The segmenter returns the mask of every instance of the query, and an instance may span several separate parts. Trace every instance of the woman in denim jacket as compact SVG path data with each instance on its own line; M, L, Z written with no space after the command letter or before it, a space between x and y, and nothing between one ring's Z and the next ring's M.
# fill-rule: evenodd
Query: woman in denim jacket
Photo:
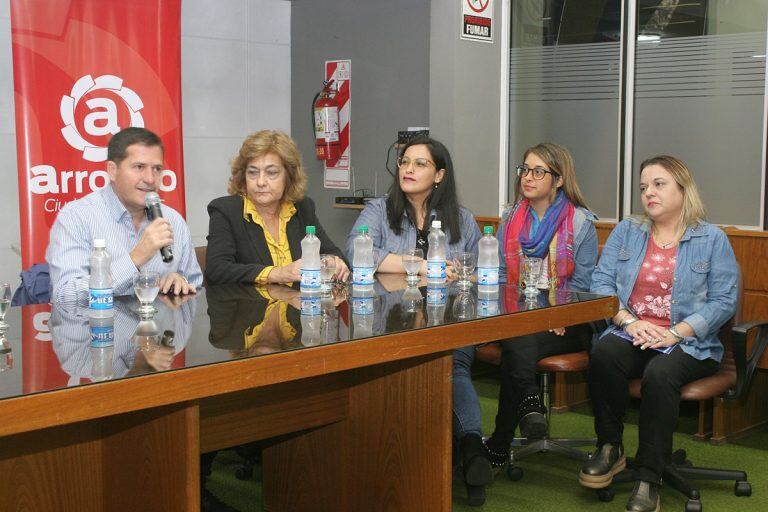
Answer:
M595 344L591 353L590 384L599 452L581 468L580 483L588 488L601 488L609 486L613 476L626 466L622 443L623 419L629 398L628 382L634 378L642 377L642 395L635 485L626 510L636 512L660 510L658 487L664 468L671 460L673 432L679 416L680 390L686 383L714 374L725 351L717 336L719 329L735 312L737 300L738 267L727 237L722 230L704 221L704 210L690 171L682 161L672 156L657 156L640 164L640 189L645 215L642 219L627 219L618 224L609 237L592 279L591 292L619 296L620 310L612 319L612 324Z
M398 171L388 197L369 201L347 237L346 251L349 261L353 260L354 239L361 225L366 225L373 240L374 264L379 273L404 273L402 253L420 247L426 257L428 249L428 233L432 220L440 220L448 242L448 276L452 275L450 262L452 255L461 252L471 252L477 255L477 247L481 234L473 215L469 210L460 206L457 197L453 165L449 152L441 142L419 135L405 145L398 159ZM454 358L453 391L454 403L463 401L461 397L471 396L474 406L460 419L454 412L453 421L454 440L460 451L460 457L471 502L480 506L485 500L484 486L492 481L493 475L489 460L482 442L480 406L468 370L462 365L457 366L457 355L461 351L455 351ZM426 274L426 262L419 273ZM474 353L474 346L464 349Z
M525 151L524 164L517 167L516 203L514 208L505 210L498 232L501 279L516 285L520 280L520 262L529 257L542 258L544 267L538 287L543 289L588 291L596 261L598 246L593 214L589 211L577 183L573 158L566 148L553 143L541 143ZM510 445L518 424L523 438L536 439L547 436L548 426L536 375L536 365L539 360L554 355L583 350L592 335L589 325L555 329L502 341L501 385L494 433L486 442L494 466L500 466L508 462Z

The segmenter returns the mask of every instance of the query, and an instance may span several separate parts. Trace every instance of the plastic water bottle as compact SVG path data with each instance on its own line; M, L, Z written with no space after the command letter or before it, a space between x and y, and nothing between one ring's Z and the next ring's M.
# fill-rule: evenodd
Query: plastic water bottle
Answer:
M91 378L93 382L108 380L114 377L113 361L114 351L114 317L108 317L104 318L96 317L90 317L89 324L91 336L90 351L92 363Z
M89 304L89 316L96 318L105 318L114 316L113 301L113 278L111 272L111 258L106 249L105 239L94 239L94 248L90 256Z
M479 242L479 252L477 268L477 277L478 291L492 291L498 288L499 280L499 265L498 240L493 235L493 230L492 226L484 226L484 235Z
M477 313L477 317L484 317L495 316L500 313L499 294L498 285L495 287L489 287L491 290L481 290L478 286Z
M447 277L446 270L446 261L447 245L445 233L441 230L441 221L436 220L432 222L430 231L428 235L428 240L429 248L427 256L427 283L444 283Z
M352 285L352 297L351 301L352 311L352 337L356 339L373 336L374 309L375 311L374 296L373 288L365 287L360 287Z
M320 270L321 266L320 257L320 241L315 234L316 231L315 226L306 226L306 234L301 243L302 253L301 257L302 261L300 289L302 293L320 293L321 289L321 283Z
M426 300L427 304L426 308L427 312L427 325L430 326L441 325L444 321L447 298L447 290L444 283L431 283L427 282L427 295Z
M368 227L362 224L358 229L358 235L354 238L353 265L353 285L361 288L366 287L372 288L374 283L374 271L373 242L368 233Z

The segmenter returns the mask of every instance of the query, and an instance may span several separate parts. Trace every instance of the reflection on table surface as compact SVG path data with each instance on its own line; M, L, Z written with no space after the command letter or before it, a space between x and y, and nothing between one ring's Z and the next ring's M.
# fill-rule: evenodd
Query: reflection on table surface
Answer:
M44 391L221 362L235 359L279 353L411 330L597 299L596 295L563 291L542 292L529 301L516 287L502 285L494 290L478 290L477 285L463 288L454 283L408 287L403 275L379 275L373 288L337 287L329 296L304 296L295 288L278 285L263 287L240 285L211 286L185 298L158 297L154 304L158 311L152 319L142 319L137 312L138 304L134 297L116 297L113 320L89 319L87 304L34 305L11 309L6 318L11 327L1 336L0 399Z

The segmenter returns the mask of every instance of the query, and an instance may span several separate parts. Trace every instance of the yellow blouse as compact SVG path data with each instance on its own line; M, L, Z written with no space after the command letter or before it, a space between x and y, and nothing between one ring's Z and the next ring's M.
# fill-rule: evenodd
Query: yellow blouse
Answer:
M296 212L296 208L292 202L282 202L279 214L279 239L276 241L268 230L262 217L251 200L246 196L244 196L244 205L243 216L246 221L252 222L262 227L267 245L274 264L263 269L256 278L255 284L266 284L269 273L277 266L282 266L292 262L292 258L286 232L286 227L289 220Z
M278 322L281 339L275 341L291 341L296 335L296 331L287 319L287 313L288 303L276 300L270 296L265 287L257 286L256 290L269 301L264 314L264 319L262 323L256 326L250 331L247 328L244 334L244 344L246 349L250 348L257 340L266 322L271 319L272 315L278 314Z

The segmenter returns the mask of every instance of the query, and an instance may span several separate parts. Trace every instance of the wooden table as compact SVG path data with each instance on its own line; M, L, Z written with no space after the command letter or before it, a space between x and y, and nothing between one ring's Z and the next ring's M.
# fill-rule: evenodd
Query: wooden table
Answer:
M263 451L264 508L271 511L303 511L392 510L447 511L451 510L451 349L611 316L617 306L615 298L596 298L586 301L285 352L19 396L0 400L0 510L5 511L197 511L200 503L199 453L255 440L275 438ZM200 304L197 316L205 315L205 306Z

